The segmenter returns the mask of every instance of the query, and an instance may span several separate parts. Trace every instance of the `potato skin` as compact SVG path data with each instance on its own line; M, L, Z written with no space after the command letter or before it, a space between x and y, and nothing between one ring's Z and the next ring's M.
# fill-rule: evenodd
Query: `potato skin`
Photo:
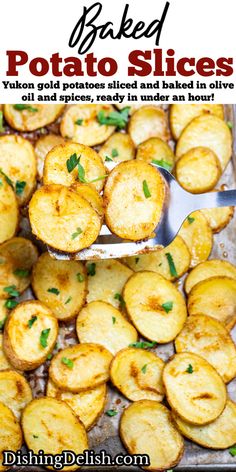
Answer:
M44 104L32 104L33 109L34 108L38 110L36 112L27 110L21 111L15 110L13 105L7 104L9 105L4 105L4 117L11 127L19 131L33 131L37 129L47 125L55 121L62 112L64 108L64 105Z
M22 433L21 428L19 423L12 412L7 406L0 402L0 423L2 427L0 429L0 470L1 472L7 469L7 467L2 465L2 452L6 450L17 452L21 448L23 441Z
M230 222L234 215L234 207L220 207L218 208L204 209L200 211L203 213L207 220L213 232L214 233L218 233L222 231Z

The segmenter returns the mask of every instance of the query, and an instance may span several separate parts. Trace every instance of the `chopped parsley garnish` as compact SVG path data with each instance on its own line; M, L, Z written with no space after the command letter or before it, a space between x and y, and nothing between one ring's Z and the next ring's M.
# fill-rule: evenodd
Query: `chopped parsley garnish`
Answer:
M114 299L115 299L119 300L121 308L124 308L126 305L125 301L121 294L117 293L114 295Z
M93 263L89 263L87 266L87 274L90 276L94 276L96 273L96 263L92 262Z
M3 119L3 113L4 112L0 111L0 132L4 132Z
M29 270L27 269L23 269L19 268L17 269L12 273L15 275L21 278L26 277L29 275Z
M37 316L32 316L28 321L28 327L31 329L33 325L37 319Z
M75 153L70 156L70 157L66 162L68 172L70 173L75 169L78 164L79 160L79 158L78 158L76 153Z
M172 310L173 306L173 302L171 301L167 301L169 302L166 302L161 305L163 309L164 309L166 313L168 313Z
M57 288L53 287L52 287L48 289L47 292L52 293L56 295L59 295L60 293L60 292Z
M229 450L229 452L234 458L236 455L236 445L232 446Z
M106 115L104 110L99 111L97 118L99 124L103 125L114 126L118 128L118 129L122 129L125 128L125 127L128 122L130 107L126 107L119 111L113 111L109 113Z
M69 296L65 303L66 304L70 303L72 299L71 295L70 298Z
M76 275L78 282L82 283L84 280L84 275L79 272L79 273L76 274Z
M47 360L51 360L53 356L52 354L48 354L47 359Z
M0 188L3 184L3 183L1 179L0 180Z
M18 290L16 290L16 286L15 285L11 285L11 286L6 287L5 286L3 290L9 294L11 298L12 297L18 297L20 295Z
M195 221L195 218L194 217L188 216L187 219L188 223L191 224Z
M66 162L68 172L71 173L77 166L78 170L78 178L81 183L92 183L106 178L107 176L108 175L104 175L96 178L89 181L86 180L85 175L85 170L81 163L80 162L81 154L78 158L76 153L70 156L70 157Z
M105 159L106 162L113 162L113 159L108 156L106 156Z
M228 120L227 125L231 130L233 127L233 123L230 121L229 122Z
M2 330L4 328L5 320L6 322L6 317L0 321L0 330Z
M110 417L116 416L118 413L116 410L112 409L106 411L106 415Z
M193 372L193 368L191 364L189 364L186 370L186 372L190 373L191 375Z
M36 108L30 105L22 104L15 104L14 107L15 110L22 111L27 110L33 112L37 112L38 110L38 108Z
M75 122L75 124L81 126L83 123L83 119L77 119Z
M39 436L33 434L33 438L39 438Z
M15 299L10 299L6 300L6 301L4 305L7 309L11 310L15 308L18 304L18 300L17 302Z
M138 257L136 257L135 260L135 264L137 264L138 263L140 258Z
M147 368L147 364L143 365L143 367L141 369L142 373L144 373L145 375Z
M40 345L44 348L46 348L48 345L47 341L48 339L49 334L51 330L49 327L48 329L44 329L41 333L40 338Z
M116 148L113 148L111 154L113 158L118 157L119 154Z
M78 227L76 230L77 231L73 233L71 237L72 240L76 239L82 232L82 229Z
M116 322L116 317L113 316L112 319L112 324L115 324Z
M160 166L169 171L172 169L172 165L163 159L159 160L153 159L151 162L159 166Z
M153 348L157 346L157 343L155 342L138 342L130 344L129 343L129 347L140 348L145 349L149 348Z
M150 198L151 196L151 194L146 180L144 180L143 183L143 192L145 196L145 198Z
M78 177L81 183L86 183L85 174L85 170L83 166L81 165L80 160L80 156L78 159Z
M166 253L165 255L167 259L169 266L169 268L171 276L175 277L179 277L178 276L174 262L171 254L170 253Z
M20 196L23 192L25 188L26 184L26 182L24 181L16 181L15 189L16 193L16 195Z
M12 188L14 191L14 186L12 180L1 170L3 169L0 169L0 173L4 176L6 181Z
M70 359L66 357L64 357L61 359L61 363L62 363L68 367L70 369L72 369L74 365L73 361Z

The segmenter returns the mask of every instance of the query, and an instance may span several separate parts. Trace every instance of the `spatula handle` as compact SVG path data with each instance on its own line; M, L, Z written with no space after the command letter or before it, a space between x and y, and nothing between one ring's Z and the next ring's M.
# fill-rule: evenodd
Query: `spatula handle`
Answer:
M203 194L196 195L192 195L189 202L192 211L201 209L212 208L225 207L232 206L236 206L236 188L235 190L231 190L215 192L211 192Z

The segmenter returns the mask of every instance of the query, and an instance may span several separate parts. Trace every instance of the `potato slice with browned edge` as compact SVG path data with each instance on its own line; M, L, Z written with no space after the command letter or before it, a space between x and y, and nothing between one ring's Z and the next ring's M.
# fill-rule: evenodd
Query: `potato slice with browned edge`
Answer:
M70 143L65 144L54 147L46 156L44 167L43 182L45 184L61 184L66 186L70 186L76 182L89 183L96 188L99 193L104 185L106 175L106 171L101 158L96 151L82 144Z
M85 343L72 346L64 349L59 352L53 357L49 370L49 375L53 382L60 388L75 393L96 387L106 382L109 378L109 368L112 358L112 354L105 348L99 344L89 343Z
M86 104L81 105L73 105L67 109L62 119L60 129L62 136L72 140L72 141L90 146L94 146L103 143L115 131L115 127L110 125L100 124L97 117L98 117L99 112L103 112L107 115L114 111L113 105L104 105L94 104L96 105Z
M105 406L106 400L106 384L103 384L95 388L78 393L73 393L66 391L60 390L49 378L47 385L47 396L61 400L68 404L72 409L76 415L82 422L87 430L91 429L95 425L103 411Z
M178 139L186 126L195 118L201 115L207 115L212 114L223 120L224 118L224 110L223 105L213 104L207 104L203 103L201 104L172 104L170 108L170 123L171 131L173 135L174 139Z
M9 313L9 309L7 309L6 304L6 300L4 299L0 299L0 330L2 330L4 329L4 325L6 320ZM17 305L17 302L16 303Z
M163 400L165 392L162 380L162 376L164 365L164 361L153 353L143 349L129 347L118 352L111 363L110 374L113 385L127 398L132 401L143 400L143 399L161 401Z
M154 137L158 137L165 141L169 140L169 132L168 128L167 115L162 109L151 105L140 107L131 117L128 126L128 131L133 141L136 146L150 138Z
M102 345L113 354L115 354L122 349L126 347L130 344L136 342L138 337L136 329L127 321L120 311L108 303L101 301L95 301L86 305L80 312L77 318L76 325L76 330L78 338L81 343L87 343L92 342L96 339L97 343Z
M131 269L132 269L136 272L145 270L150 271L157 272L168 280L173 281L182 276L189 269L191 256L188 248L186 244L180 236L176 236L170 245L165 248L157 250L148 254L143 254L143 255L125 258L125 261Z
M187 313L185 301L182 295L173 284L160 275L153 272L144 271L136 273L130 277L124 288L123 294L127 312L132 322L140 333L147 339L161 343L166 343L172 341L182 329L186 319Z
M49 309L39 301L31 300L19 304L11 313L8 317L5 325L4 334L3 347L6 354L14 368L22 370L32 370L45 362L48 356L53 350L58 334L58 324L57 320Z
M29 216L33 234L47 244L56 249L66 252L73 253L91 245L98 237L101 227L101 219L89 203L74 191L62 185L48 185L40 188L35 192L30 202L29 209Z
M37 454L39 450L44 451L44 454L50 454L54 455L61 454L64 450L71 451L76 455L83 454L88 448L88 443L86 431L83 424L66 403L53 398L45 397L34 399L25 409L22 418L22 425L25 441L28 448ZM77 464L70 466L64 466L62 470L74 470L80 468Z
M213 260L205 261L198 265L190 272L185 280L185 292L188 294L196 284L211 277L220 276L224 276L232 278L236 280L236 268L234 265L227 261L215 259L211 259Z
M129 134L118 132L110 136L106 142L103 145L99 151L99 155L100 155L105 165L110 162L119 163L119 162L131 160L135 158L135 147L133 142L129 135Z
M5 354L3 347L3 335L4 334L0 333L0 371L3 371L7 369L11 369L12 367L8 359Z
M10 408L18 420L20 419L22 412L25 407L32 399L32 392L30 386L26 380L24 376L13 370L6 370L0 372L0 401Z
M197 354L205 359L214 366L217 371L226 383L232 380L236 375L236 348L228 332L222 323L215 319L209 316L198 314L200 315L190 316L187 319L183 329L175 340L175 344L176 352L192 352Z
M232 135L230 129L224 121L216 116L208 114L200 116L191 121L189 125L183 131L178 141L176 148L176 159L178 159L184 154L191 149L198 146L203 147L208 147L215 153L219 160L221 166L221 170L223 171L231 158L232 150Z
M174 411L184 420L197 425L202 425L207 424L215 420L222 412L225 406L227 397L225 384L222 379L213 366L208 363L205 359L193 353L183 353L175 354L167 363L164 368L163 376L163 380L166 392L168 402Z
M186 422L173 412L173 416L177 426L180 431L185 437L202 446L206 448L215 449L224 449L228 448L236 443L236 404L228 399L225 408L219 417L214 421L209 424L203 426L199 426L191 424Z
M77 182L75 182L75 183L71 185L70 189L76 191L76 193L86 200L98 214L101 219L103 219L104 215L104 207L103 200L101 196L92 184L88 184Z
M14 236L17 230L18 223L19 217L19 213L17 201L14 191L11 186L7 181L7 177L3 175L0 170L0 244L8 240Z
M153 161L158 165L165 167L170 171L174 165L174 154L171 148L168 143L157 137L152 137L154 138L150 138L138 145L136 157L137 160L143 160L149 163Z
M217 233L223 230L230 222L234 214L234 207L220 207L222 208L217 208L205 209L201 210L201 211L207 219L210 226L213 232L213 233Z
M191 254L191 260L190 267L194 267L199 263L207 260L211 252L213 244L213 238L212 231L205 216L199 211L195 211L185 220L178 234L182 237L188 247Z
M35 245L28 239L20 237L16 237L7 241L0 246L0 299L6 299L12 296L12 292L15 291L21 294L30 284L31 277L30 272L38 257L38 251Z
M173 421L171 413L165 406L155 401L149 400L141 400L131 404L128 408L125 409L121 418L120 427L120 436L123 443L130 454L138 454L147 455L150 461L149 465L142 466L145 470L156 471L163 471L171 468L178 464L184 452L184 442L182 437L176 428Z
M58 320L65 321L73 319L78 313L85 302L87 290L87 277L84 265L78 261L65 261L52 259L46 251L39 258L33 270L32 277L32 284L34 292L37 298L49 308L50 308Z
M0 431L0 472L10 468L2 465L3 459L3 451L10 451L17 452L21 448L23 440L22 433L20 425L11 410L7 406L0 402L0 422L1 426Z
M11 127L17 130L22 131L33 131L39 128L46 126L51 123L55 121L60 115L64 109L64 105L56 104L38 104L29 104L12 105L10 104L4 105L4 117Z
M219 180L221 173L221 169L218 158L211 149L204 147L196 147L191 149L181 156L181 157L177 162L175 171L176 173L176 177L180 185L187 191L195 194L202 193L212 190Z
M157 226L162 214L166 190L164 181L160 173L152 166L142 161L133 160L118 164L110 173L106 183L104 191L105 211L105 217L107 225L113 233L122 238L137 241L149 237Z
M37 141L35 145L35 152L37 159L37 170L40 181L43 177L43 172L44 164L46 156L51 149L58 145L63 144L65 144L65 139L58 135L53 134L49 134L47 135L41 136Z
M201 314L205 314L217 319L226 325L228 329L231 329L234 325L236 321L236 280L225 276L215 276L204 280L196 284L189 293L188 302L188 311L190 315Z

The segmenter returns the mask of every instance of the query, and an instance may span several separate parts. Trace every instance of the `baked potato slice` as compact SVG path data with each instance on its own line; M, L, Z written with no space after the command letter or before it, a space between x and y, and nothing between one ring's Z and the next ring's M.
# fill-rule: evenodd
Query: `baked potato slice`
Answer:
M199 263L207 260L211 252L213 244L213 236L212 231L207 220L203 214L199 211L195 211L186 219L181 228L178 234L180 235L185 242L191 254L191 258L190 267L192 268L199 264Z
M136 112L131 115L128 126L128 131L130 135L132 140L136 146L150 138L154 137L158 137L165 141L168 141L169 135L167 115L161 108L151 105L140 107Z
M61 134L64 137L70 139L74 142L84 144L90 146L94 146L102 143L108 139L111 134L115 131L115 127L108 125L99 123L98 118L99 112L103 112L107 115L114 111L113 105L104 105L94 104L96 105L86 104L80 105L73 105L67 109L62 119L60 128Z
M77 416L82 422L87 430L91 429L95 425L103 411L105 406L106 400L106 384L103 384L95 388L78 393L74 393L66 391L60 390L49 378L47 385L47 396L61 400L68 404Z
M12 105L10 104L4 105L4 117L10 126L14 129L27 132L35 130L48 125L56 120L61 114L64 108L64 104L41 104L40 103L27 105L26 104L16 105Z
M23 440L21 428L19 423L12 412L7 406L0 402L0 426L1 424L0 431L0 470L1 472L5 470L10 468L2 465L3 459L3 451L12 451L17 452L21 448Z
M118 163L123 161L127 161L131 160L135 158L135 147L133 142L130 136L126 133L116 132L109 137L107 141L103 144L99 151L99 155L100 155L105 165L110 162Z
M74 191L62 185L55 185L42 186L34 194L29 205L29 217L33 233L44 242L54 248L66 252L73 253L91 245L98 237L101 227L101 219L96 212L88 202Z
M185 280L185 291L188 295L192 289L196 284L212 277L225 276L236 280L236 267L228 261L215 259L211 259L211 260L203 262L198 265L193 269L191 271L187 276Z
M39 301L31 300L29 301L21 302L11 313L8 317L5 325L3 343L3 348L13 367L20 370L33 370L46 361L48 355L52 353L58 334L58 324L57 320L49 309Z
M172 104L170 108L170 126L172 134L175 140L179 139L180 136L185 127L195 118L201 115L207 115L212 114L223 120L224 118L224 109L223 105L213 104L207 104L203 103L201 104Z
M234 213L234 207L220 207L222 208L217 208L205 209L201 210L201 211L207 219L208 222L213 232L214 233L218 233L224 229L230 222L233 217Z
M0 371L3 371L7 369L11 369L12 367L8 359L5 354L3 347L3 335L4 334L0 333Z
M73 190L79 195L86 200L97 213L102 220L103 220L104 214L104 208L103 199L102 197L94 187L92 184L88 184L77 182L73 183L69 189Z
M23 410L28 403L32 400L32 392L30 386L23 375L13 370L6 370L0 372L0 401L10 408L14 414L19 421Z
M136 342L138 337L136 329L129 323L119 310L107 302L101 301L94 301L83 307L78 316L76 322L76 330L78 338L81 343L88 343L93 342L95 338L97 343L100 344L110 351L112 354L116 354L117 352L131 344Z
M120 436L123 443L130 454L148 454L150 461L150 465L143 467L145 470L156 471L163 471L171 468L178 464L184 452L184 444L183 439L174 424L170 411L163 405L155 401L149 400L141 400L131 404L128 408L125 409L122 415L120 425Z
M72 346L64 349L59 352L53 357L49 370L49 375L53 382L61 389L76 393L93 388L105 383L109 378L109 368L112 358L112 354L104 347L98 344L89 343L85 343Z
M138 145L137 149L136 160L143 160L148 163L152 163L154 161L159 165L163 166L170 171L174 166L174 159L175 161L174 153L169 144L160 138L154 137L146 140Z
M109 175L104 189L105 217L107 225L113 233L122 238L137 241L149 237L156 227L162 215L164 201L166 192L165 183L160 173L152 166L142 161L133 160L121 163L114 168Z
M22 425L25 441L29 449L37 454L39 450L43 450L45 454L51 454L53 455L60 454L65 450L74 452L76 455L83 454L84 450L88 449L88 443L86 431L82 423L72 410L65 402L53 398L43 397L42 398L34 399L25 409L22 416ZM79 468L78 464L71 466L64 466L62 470L75 470Z
M123 295L128 315L136 328L145 338L160 343L166 343L172 341L182 329L186 319L187 313L185 301L182 295L172 283L160 275L153 272L144 271L138 272L131 276L125 285Z
M52 134L42 135L36 142L35 145L35 152L37 160L37 171L39 179L42 180L43 176L43 172L45 159L47 154L56 146L60 145L61 144L65 144L65 139L58 135Z
M0 244L8 240L14 236L17 230L18 225L19 215L18 205L15 193L10 184L7 182L8 178L0 171Z

